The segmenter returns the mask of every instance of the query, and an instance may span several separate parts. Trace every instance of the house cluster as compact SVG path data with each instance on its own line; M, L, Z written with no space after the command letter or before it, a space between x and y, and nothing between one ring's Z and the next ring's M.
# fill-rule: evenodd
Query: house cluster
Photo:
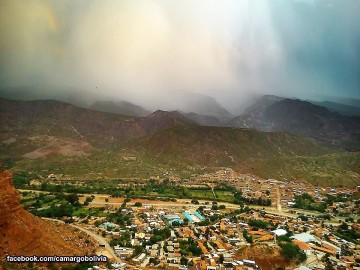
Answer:
M264 180L251 175L238 174L230 169L225 169L202 176L196 176L196 182L190 181L182 185L206 185L212 187L220 181L236 188L247 199L259 198L271 200L273 206L282 205L282 210L271 208L256 207L259 209L237 209L214 207L208 202L193 203L189 202L159 205L160 204L127 207L121 210L121 215L131 215L131 219L124 226L102 219L99 226L87 225L107 239L112 245L115 253L125 264L112 268L125 269L141 268L151 269L156 268L185 270L190 269L217 270L262 269L262 262L258 256L250 252L253 245L263 245L281 250L283 243L289 243L306 255L298 269L305 270L335 269L339 270L352 269L359 269L360 253L359 239L349 239L355 235L360 235L360 225L353 219L349 219L355 213L360 214L358 201L349 199L356 190L345 188L328 188L316 187L306 183L280 181L271 179ZM307 193L317 205L326 202L330 196L341 199L328 204L320 216L290 208L294 207L295 199ZM330 216L331 220L325 219L324 215ZM117 212L116 208L109 212Z
M129 242L126 246L114 245L114 252L127 264L122 269L136 267L141 268L145 267L149 268L162 267L166 269L201 269L205 270L234 269L260 269L261 265L257 263L257 258L250 254L245 259L241 253L242 248L260 243L274 246L284 241L284 237L289 238L291 242L306 254L306 259L302 264L301 269L324 269L331 265L336 269L357 269L357 262L360 258L360 251L359 246L338 236L334 232L337 226L325 224L311 217L306 220L299 218L291 217L281 214L272 214L262 210L251 210L243 213L230 215L208 225L200 225L202 220L207 219L212 212L199 212L193 209L168 209L163 207L153 208L145 207L133 208L133 217L130 225L120 229L117 224L110 222L103 222L97 229L105 233L109 239L121 237L122 234L131 232ZM166 228L170 229L167 234L159 235ZM136 253L136 247L142 247ZM114 234L115 229L119 235Z
M352 188L342 187L318 187L306 182L285 180L281 181L273 179L265 179L249 174L244 174L236 172L230 168L224 168L217 171L200 175L193 175L190 179L182 181L182 185L198 187L203 186L215 186L220 183L224 183L235 188L241 192L243 197L247 199L258 199L258 198L271 200L273 206L277 206L281 204L282 209L292 207L295 205L295 198L302 194L307 193L315 199L319 203L324 203L329 195L337 198L348 199L356 192L358 191L359 187ZM356 205L351 205L351 203L338 202L333 206L326 210L330 213L337 212L352 214Z

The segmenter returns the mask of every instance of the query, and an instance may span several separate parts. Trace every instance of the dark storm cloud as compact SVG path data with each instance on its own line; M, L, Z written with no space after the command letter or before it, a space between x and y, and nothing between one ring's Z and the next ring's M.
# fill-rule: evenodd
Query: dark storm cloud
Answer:
M359 97L360 93L360 17L356 15L360 12L360 1L341 1L337 0L321 1L313 1L313 4L306 4L300 1L296 2L291 6L283 5L283 1L277 1L275 0L271 6L271 11L274 23L281 40L287 60L286 71L286 75L296 83L290 88L294 95L303 93L305 96L315 94L323 95L348 96ZM280 8L282 11L282 15L278 17Z
M189 92L213 96L235 113L254 95L264 93L305 98L316 98L320 96L345 96L359 98L360 88L360 2L356 0L270 0L216 1L212 0L184 1L167 0L149 1L34 1L2 0L0 4L0 87L28 85L54 85L63 88L81 89L108 98L126 99L150 107L176 107L176 98ZM49 93L58 88L45 87Z

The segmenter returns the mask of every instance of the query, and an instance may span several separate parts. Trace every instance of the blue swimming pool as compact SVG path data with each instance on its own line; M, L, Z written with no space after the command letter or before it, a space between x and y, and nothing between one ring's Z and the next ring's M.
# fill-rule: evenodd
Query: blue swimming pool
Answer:
M194 215L200 219L200 220L204 220L205 219L201 214L196 211L195 213L194 211Z
M183 214L185 217L186 218L191 222L193 222L194 221L190 215L189 213L185 212L183 212Z

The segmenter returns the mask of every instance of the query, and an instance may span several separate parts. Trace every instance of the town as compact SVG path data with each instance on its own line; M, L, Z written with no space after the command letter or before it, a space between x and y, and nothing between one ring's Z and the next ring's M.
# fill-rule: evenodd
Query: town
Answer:
M132 183L130 189L128 185L119 184L118 193L57 193L52 191L52 187L41 182L21 190L23 205L34 214L47 218L55 218L74 225L97 236L99 244L96 253L108 256L110 263L93 267L95 269L105 268L122 269L202 269L206 270L231 269L359 269L360 261L360 207L359 188L339 188L314 186L308 183L269 179L263 179L250 175L239 174L227 167L215 172L197 176L187 180L170 179L147 182ZM51 181L61 186L62 181L50 174ZM66 202L72 210L64 211ZM118 196L122 191L126 192Z

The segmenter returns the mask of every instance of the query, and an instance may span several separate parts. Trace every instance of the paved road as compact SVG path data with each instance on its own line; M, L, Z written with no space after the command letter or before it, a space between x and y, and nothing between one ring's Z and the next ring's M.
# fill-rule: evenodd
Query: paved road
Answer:
M115 260L115 261L119 263L123 261L115 254L115 253L113 249L107 242L105 239L91 231L87 229L74 224L69 224L70 226L78 229L84 232L96 240L99 244L100 245L104 245L107 252L108 251L110 253ZM64 222L60 220L48 218L41 218L44 219L49 220L57 222L64 224Z

